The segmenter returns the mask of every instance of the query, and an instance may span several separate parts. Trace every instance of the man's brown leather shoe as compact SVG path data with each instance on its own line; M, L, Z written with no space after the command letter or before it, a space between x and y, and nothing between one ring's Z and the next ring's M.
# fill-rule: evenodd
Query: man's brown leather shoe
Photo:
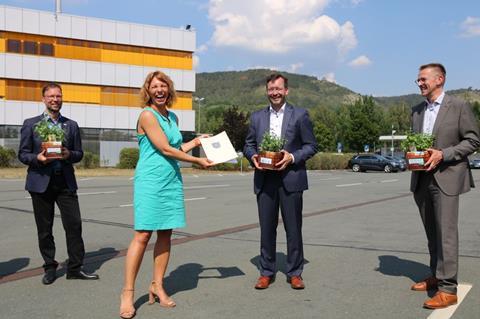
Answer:
M292 289L304 289L305 287L305 285L301 277L302 276L293 276L289 278L289 279L291 286Z
M442 291L438 291L432 298L425 301L423 305L425 308L432 309L438 309L445 308L449 306L457 304L457 295L448 293Z
M438 288L438 279L435 277L431 276L411 286L411 290L418 291L422 291L433 290Z
M255 289L264 289L268 288L271 282L273 282L273 277L267 276L260 276L257 281L256 286L255 284Z

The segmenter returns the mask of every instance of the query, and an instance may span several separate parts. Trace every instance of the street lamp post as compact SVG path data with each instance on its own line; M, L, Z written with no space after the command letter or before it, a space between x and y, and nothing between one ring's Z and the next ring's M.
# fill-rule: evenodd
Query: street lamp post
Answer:
M394 127L392 124L391 139L391 155L393 158L394 154L394 135L396 132L397 131L393 129Z
M198 106L198 122L197 133L200 134L201 126L201 116L200 118L201 112L201 102L204 101L205 98L203 97L194 97L194 101L196 101Z

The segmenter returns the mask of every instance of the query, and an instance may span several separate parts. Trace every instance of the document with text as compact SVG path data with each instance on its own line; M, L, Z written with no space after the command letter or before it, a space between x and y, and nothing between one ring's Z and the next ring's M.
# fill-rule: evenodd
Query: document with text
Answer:
M225 131L224 131L214 136L206 138L201 138L200 141L207 158L217 164L227 162L231 160L236 159L238 156L232 144Z

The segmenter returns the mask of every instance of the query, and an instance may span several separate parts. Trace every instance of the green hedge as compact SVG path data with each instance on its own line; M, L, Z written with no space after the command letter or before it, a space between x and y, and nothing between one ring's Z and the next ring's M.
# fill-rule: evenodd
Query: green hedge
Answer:
M244 157L241 158L237 158L237 163L224 163L218 164L209 168L208 169L208 170L229 171L239 171L241 168L241 163L242 165L242 170L244 171L251 170L250 164L248 160ZM195 164L192 164L193 167L198 169L202 169L203 168Z
M96 168L100 167L100 164L99 155L91 152L85 151L82 159L79 163L78 166L86 169Z
M348 165L348 161L351 159L354 154L352 153L317 153L316 155L307 161L306 165L308 170L321 170L342 169L346 169Z
M120 155L119 162L117 165L118 168L127 169L133 169L135 168L139 158L139 149L137 148L125 148L121 150Z
M13 161L15 160L16 156L15 150L14 150L10 148L5 148L1 146L0 147L0 167L12 167L13 165Z

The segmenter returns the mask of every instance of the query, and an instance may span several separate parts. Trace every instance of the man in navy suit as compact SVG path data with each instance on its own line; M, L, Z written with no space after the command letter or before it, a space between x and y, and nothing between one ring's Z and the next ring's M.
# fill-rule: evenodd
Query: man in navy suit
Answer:
M278 211L280 207L287 238L287 263L286 267L287 279L293 289L303 289L305 285L301 276L304 264L302 233L302 220L303 192L308 186L305 162L316 153L317 145L313 132L313 127L306 110L290 105L285 101L288 94L288 79L281 74L273 73L266 80L266 88L270 105L252 114L250 120L250 125L244 149L244 153L255 168L254 179L254 191L257 197L257 202L261 234L260 275L255 286L256 289L266 289L274 279L276 270L276 231L278 224ZM259 166L258 151L264 134L268 132L284 139L283 159L277 164L277 170L265 170Z
M79 127L76 122L65 117L60 114L62 103L62 90L59 84L51 83L42 88L42 100L46 107L43 114L25 120L21 130L21 138L18 156L20 161L28 166L28 170L25 188L31 195L38 236L39 248L44 261L45 274L41 281L46 285L53 283L56 278L56 270L58 263L55 259L55 244L52 232L54 217L54 203L58 205L66 234L67 248L69 258L67 266L67 279L98 279L98 275L85 273L82 268L85 253L82 235L82 228L80 212L77 194L77 185L72 164L81 161L83 154ZM58 160L53 160L46 157L45 150L41 149L41 140L34 130L36 124L44 119L52 125L60 127L65 133L65 138L62 142L62 158Z

